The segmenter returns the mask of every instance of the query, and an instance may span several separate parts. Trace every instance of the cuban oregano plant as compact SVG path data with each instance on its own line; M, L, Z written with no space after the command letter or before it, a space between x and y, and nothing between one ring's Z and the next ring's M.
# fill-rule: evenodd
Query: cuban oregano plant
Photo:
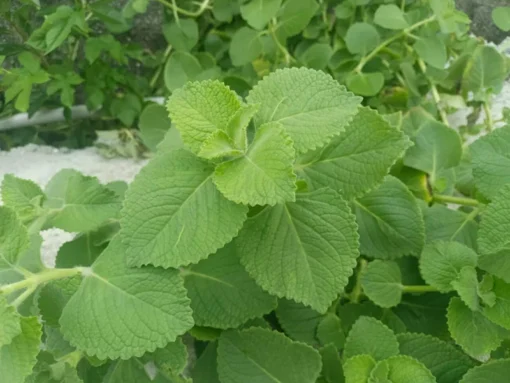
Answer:
M298 68L278 70L261 80L244 100L219 81L190 82L173 93L166 107L175 126L129 187L122 183L101 184L95 179L71 170L60 171L43 190L35 184L8 174L3 181L0 214L0 377L8 383L72 382L317 383L458 383L507 383L510 369L510 213L510 127L501 128L472 144L466 157L458 133L436 121L426 121L411 131L359 104L363 101L322 71ZM59 249L53 269L41 264L39 231L54 227L79 234ZM180 149L175 141L177 131L183 142Z

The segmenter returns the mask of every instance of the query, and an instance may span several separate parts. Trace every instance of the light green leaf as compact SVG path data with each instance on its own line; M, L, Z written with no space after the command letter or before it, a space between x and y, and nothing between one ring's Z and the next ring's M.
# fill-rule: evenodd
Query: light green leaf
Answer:
M193 326L192 312L182 280L177 270L164 270L151 267L137 268L127 267L125 259L126 248L121 242L120 237L116 236L110 243L108 247L84 275L80 287L66 305L60 319L61 330L66 340L89 355L96 356L101 359L109 358L113 359L118 358L127 359L134 356L138 357L147 352L151 352L173 341Z
M263 51L263 44L261 38L260 32L259 32L248 27L242 27L236 31L232 38L229 50L229 52L232 62L236 66L242 66L255 60Z
M56 227L71 232L77 232L94 230L107 220L111 218L115 218L121 207L121 202L117 194L99 183L98 179L94 177L85 176L77 171L69 169L64 169L57 173L49 182L45 189L47 198L44 202L43 207L50 210L51 213L46 224L47 227Z
M476 214L468 214L458 210L453 210L441 204L436 204L423 210L426 234L426 242L429 243L437 240L454 241L461 243L475 250L478 248L476 242L478 230L478 224L476 221Z
M317 338L321 344L325 346L329 344L333 344L337 349L343 349L345 342L345 335L342 328L340 319L335 314L329 313L320 321L317 327Z
M278 23L278 30L281 30L283 34L287 37L293 36L303 31L319 8L319 6L315 0L286 0L277 15Z
M189 152L182 150L176 150L156 156L141 171L127 191L121 216L121 237L127 248L128 264L135 266L150 264L166 267L179 267L200 261L232 240L243 225L247 212L247 207L236 204L224 198L212 183L213 166L199 159Z
M186 345L183 343L182 338L178 338L177 341L169 343L166 347L157 349L154 353L147 355L147 359L153 359L157 367L169 373L176 374L182 373L186 367L188 362L188 353Z
M318 188L328 186L341 192L344 197L348 199L359 197L382 182L392 166L410 144L408 138L400 131L391 127L376 111L368 108L360 108L358 113L346 128L345 132L332 140L327 146L300 158L296 166L296 170L300 176L304 177L311 187ZM373 138L367 141L366 137Z
M350 358L359 355L369 355L377 361L386 359L399 354L399 347L397 339L392 330L391 330L381 322L372 317L362 316L354 323L347 337L344 350L344 358Z
M217 130L208 137L201 147L198 156L207 159L211 160L216 159L227 156L236 156L243 155L243 152L240 150L235 148L233 142L230 138L225 132L221 130Z
M341 3L335 7L335 16L339 19L341 20L350 19L354 13L355 9L351 3L349 2L344 2L342 3Z
M433 67L439 69L444 69L448 58L445 44L443 39L437 36L430 36L432 37L421 38L417 41L413 47L422 60Z
M374 72L370 73L351 73L346 79L346 84L349 90L359 95L368 97L369 96L375 96L380 92L384 85L384 77L382 73L378 72Z
M241 15L243 18L252 27L259 30L264 29L269 21L274 17L280 8L282 0L252 0L240 6Z
M233 142L236 148L244 151L247 147L247 129L251 121L254 116L258 111L261 105L257 104L253 104L251 105L243 104L239 110L232 116L227 125L226 132Z
M510 227L510 185L504 185L494 197L492 202L485 209L481 223L478 238L478 245L481 254L488 254L501 252L510 249L510 238L508 234Z
M496 297L496 301L492 307L488 305L484 308L483 313L488 319L506 329L510 330L510 284L505 282L498 278L494 278L493 283L493 287L492 291Z
M318 70L324 70L327 66L331 57L333 54L333 50L329 44L325 43L314 43L307 48L299 57L300 62L306 67Z
M414 145L409 148L404 158L404 165L429 173L434 183L440 170L451 168L459 164L462 154L462 143L459 135L456 131L437 121L426 121L412 138Z
M14 211L6 207L0 206L0 276L3 283L3 274L11 273L13 269L17 271L18 269L18 261L23 253L29 248L29 238L26 228L22 225Z
M478 261L478 267L483 270L488 272L499 278L503 279L505 282L510 283L510 249L505 249L494 253L481 255Z
M168 116L168 112L164 106L156 104L149 104L143 111L140 116L138 126L144 143L151 151L155 152L159 143L163 141L165 135L171 127L171 122Z
M375 258L392 259L407 255L420 255L424 242L424 223L416 199L402 182L391 176L387 176L384 181L378 188L355 201L353 205L359 228L361 253Z
M60 318L63 310L67 303L79 288L81 280L79 276L53 281L44 285L38 293L38 308L44 322L48 326L58 327Z
M374 26L370 24L362 22L358 22L351 25L348 30L345 39L347 47L350 52L354 54L358 54L364 56L371 52L375 48L380 44L380 38L379 34Z
M179 51L172 54L167 61L164 68L164 81L168 90L172 92L182 87L189 81L196 80L203 71L203 69L196 57L186 52Z
M40 350L40 345L42 333L40 324L37 317L23 317L20 319L21 333L14 337L10 343L0 348L0 368L2 381L12 383L24 383L26 377L30 375L36 362L36 357Z
M244 156L223 163L216 167L214 175L214 183L223 195L231 201L247 205L272 205L289 201L295 201L295 182L296 178L292 166L295 157L295 153L291 140L279 123L272 122L262 125L257 130L253 140Z
M451 335L458 345L462 347L465 352L472 357L480 361L486 361L490 358L490 353L499 347L503 339L507 334L503 328L491 322L480 312L470 310L459 298L455 297L451 299L447 314L448 326Z
M394 356L382 362L388 365L388 382L397 383L406 383L410 382L417 383L436 383L436 379L428 369L420 362L408 356L402 355Z
M311 308L291 300L283 299L278 300L278 306L275 312L279 323L285 332L291 339L309 344L313 346L319 346L319 343L316 337L317 329L324 316Z
M2 200L4 205L14 210L21 220L23 222L29 222L38 216L40 213L42 203L45 197L43 192L39 186L34 182L16 177L11 174L6 174L2 182Z
M495 25L502 30L506 32L510 31L510 7L495 7L492 11L492 18Z
M456 279L451 282L451 286L456 290L462 300L470 309L474 311L479 310L480 306L479 304L477 271L474 267L470 266L465 266L460 270Z
M397 335L401 354L410 356L416 359L429 369L436 378L438 383L447 383L458 382L467 371L475 365L471 359L451 344L431 336L422 334L405 333Z
M508 170L510 166L510 127L503 127L487 135L480 138L470 146L471 159L473 167L473 175L476 186L481 193L490 198L493 198L501 188L501 187L510 182L510 174Z
M409 27L409 25L404 16L403 12L397 5L393 4L383 4L378 7L375 13L374 18L374 23L384 28L394 30L400 30Z
M506 63L505 58L493 47L482 44L478 46L470 56L465 67L462 80L462 87L464 91L477 93L492 90L493 93L497 93L502 86L507 75Z
M0 348L11 343L12 340L21 333L20 317L14 307L9 305L5 297L0 295Z
M296 201L267 208L255 216L247 220L236 241L242 262L248 272L262 288L274 295L291 299L309 306L322 313L326 311L332 302L346 285L355 265L358 254L358 239L354 218L348 206L341 196L330 189L321 189L314 192L297 194ZM324 228L324 231L317 231L318 226Z
M346 360L343 367L344 370L345 380L346 383L367 383L370 376L371 371L375 368L376 362L372 356L364 354L365 355L357 355Z
M375 261L369 263L361 277L361 281L364 293L366 294L369 299L379 306L387 308L396 306L401 302L402 296L402 278L399 266L395 262L375 260Z
M462 268L466 266L476 267L478 255L473 250L457 242L436 241L425 246L421 255L420 262L420 272L426 283L437 288L442 292L452 291L451 282L457 279Z
M358 106L361 100L345 90L346 89L326 73L304 68L293 68L291 69L277 70L260 81L250 92L247 99L250 104L260 103L261 107L254 120L256 127L269 122L278 122L282 124L291 138L298 153L302 153L322 146L330 141L332 137L340 134L358 111Z
M308 383L315 382L319 375L321 368L321 361L319 353L311 347L304 344L292 341L279 332L258 328L253 328L242 331L230 331L222 333L218 347L218 370L221 383L237 383L250 381L264 383L276 382L287 383Z
M495 360L483 365L477 366L468 371L463 377L460 383L506 383L508 379L508 372L510 368L510 359L504 359L500 360Z
M191 301L191 306L196 325L225 329L238 327L247 321L269 313L276 307L276 299L265 292L253 281L241 265L233 245L227 245L215 254L182 272L185 278L185 286Z
M344 372L342 366L342 362L340 358L340 355L337 348L331 343L324 347L319 350L322 360L322 367L321 376L325 379L326 383L344 383Z
M184 87L174 92L168 101L167 107L172 121L180 132L184 142L194 153L198 153L203 143L213 133L218 130L225 130L232 116L241 108L241 104L236 94L225 85L218 81L188 82Z
M170 23L163 25L163 34L168 43L177 51L189 51L197 44L199 37L198 25L194 19L180 19L178 23L175 21L171 21Z

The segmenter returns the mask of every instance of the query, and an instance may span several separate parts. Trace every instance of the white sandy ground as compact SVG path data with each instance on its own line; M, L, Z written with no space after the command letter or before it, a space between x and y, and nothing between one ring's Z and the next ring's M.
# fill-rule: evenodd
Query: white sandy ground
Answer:
M93 147L80 150L57 149L45 146L27 145L27 146L14 149L8 152L0 152L0 183L4 175L10 173L22 178L29 179L44 187L54 174L62 169L69 168L75 169L86 175L95 176L103 183L119 180L130 182L147 161L121 158L107 159L101 156ZM57 252L61 245L73 238L74 234L58 229L51 229L42 232L43 239L42 254L44 263L49 266L53 266ZM503 107L510 107L510 82L507 82L502 91L493 101L492 112L494 120L500 119ZM453 127L465 124L467 116L470 112L468 108L457 112L449 116L450 123ZM483 112L480 121L484 120Z

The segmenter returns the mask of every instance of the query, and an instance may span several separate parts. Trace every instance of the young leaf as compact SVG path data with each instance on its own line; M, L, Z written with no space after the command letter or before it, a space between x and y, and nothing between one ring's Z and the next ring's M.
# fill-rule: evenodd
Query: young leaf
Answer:
M361 99L348 92L332 78L323 72L302 68L293 68L291 69L278 70L261 80L250 92L247 99L250 104L261 103L260 108L254 119L256 127L269 122L278 122L282 124L291 138L298 154L322 146L330 141L332 137L340 134L358 111L358 106Z
M504 185L495 196L492 201L487 207L484 212L480 227L478 239L478 243L481 254L488 254L501 252L503 250L508 250L510 246L510 238L507 233L510 229L510 185Z
M248 145L247 140L247 129L249 125L251 120L259 110L260 106L259 104L253 104L251 105L243 104L239 110L232 116L227 125L226 131L227 135L231 138L233 142L235 147L241 150L245 151Z
M29 238L26 228L22 225L14 211L6 207L0 206L0 281L4 283L4 278L3 274L10 274L13 270L18 271L17 263L23 252L27 250L29 246Z
M240 6L241 15L247 22L250 26L258 30L264 29L269 21L274 17L280 8L282 0L252 0Z
M485 254L481 256L478 261L478 267L483 270L488 272L510 284L510 249L503 249L501 251L489 254Z
M274 295L291 299L305 304L323 313L346 285L358 258L358 240L354 218L348 206L341 196L330 189L321 189L311 193L298 193L294 202L269 207L247 221L236 240L242 263L248 272L262 288ZM323 227L325 230L317 231L316 227Z
M452 291L452 281L456 280L459 275L462 268L466 266L476 267L478 255L473 250L457 242L436 241L425 246L421 255L420 262L420 272L426 283L437 288L442 292Z
M89 355L96 356L101 359L108 358L118 358L127 359L163 347L191 328L193 324L192 313L182 280L176 270L164 270L151 267L137 268L130 268L126 265L125 256L126 247L121 243L120 237L116 236L110 243L108 247L94 263L88 272L84 273L80 287L66 305L60 319L61 330L66 340ZM88 334L97 334L94 338Z
M404 16L403 12L397 5L393 4L388 4L386 5L380 5L377 9L374 16L374 23L386 29L399 30L409 27L409 25Z
M350 358L359 355L369 355L377 361L386 359L399 354L399 345L394 333L386 326L381 322L373 318L362 316L353 325L347 337L344 350L344 358Z
M324 318L324 315L302 304L286 299L280 299L278 302L278 306L275 312L279 323L285 332L287 336L294 340L306 343L312 346L320 346L316 336L318 326Z
M40 350L40 345L42 333L40 324L37 317L23 317L20 319L21 333L14 337L10 343L0 348L0 370L2 373L2 380L11 383L24 383L27 376L31 374L33 368L36 363L36 357Z
M492 18L493 20L495 25L502 30L506 32L510 31L510 7L495 7L492 11Z
M159 143L164 139L165 135L171 127L171 122L168 116L168 114L164 106L156 104L151 104L144 108L144 109L140 116L138 126L144 143L151 151L155 152Z
M223 163L216 167L213 180L216 186L225 197L234 202L249 205L273 205L290 201L295 201L295 177L292 166L295 156L295 152L290 138L283 129L281 124L273 122L262 125L257 130L253 140L244 156Z
M369 263L361 277L361 279L363 290L367 297L379 306L387 308L396 306L401 302L402 296L402 279L399 266L395 262L375 260L375 261Z
M410 144L408 138L400 131L391 127L376 111L368 108L360 108L358 113L346 128L346 131L339 136L334 138L326 147L305 155L298 159L298 163L295 167L298 174L304 177L312 188L330 187L342 193L345 198L350 199L361 196L382 182L392 166ZM370 136L370 140L365 139Z
M8 207L14 210L20 218L22 222L28 222L37 217L43 201L45 197L43 192L37 184L29 180L18 178L11 174L6 174L2 182L1 193L3 204Z
M493 283L493 287L492 292L495 294L496 298L495 304L491 306L487 305L484 309L483 312L486 317L493 322L510 331L510 284L505 282L498 278L494 278Z
M317 338L321 344L325 346L329 344L333 344L337 349L343 349L345 342L345 336L342 328L340 319L334 314L328 313L320 322L317 327Z
M237 95L226 86L217 81L189 82L184 87L174 92L168 101L167 107L172 121L180 132L184 142L194 153L198 153L203 143L209 136L217 130L224 130L229 122L230 118L240 109L241 105Z
M176 150L156 156L141 171L128 190L121 215L121 238L127 246L127 257L129 264L139 266L149 264L166 267L179 267L200 261L230 241L237 234L246 218L247 208L227 200L215 187L212 181L213 167L188 151Z
M15 308L9 304L4 296L0 296L0 348L11 343L12 340L21 333L20 317Z
M45 189L47 198L44 203L43 207L50 210L51 214L46 225L49 227L53 226L71 232L90 231L96 229L107 220L116 216L121 207L121 202L117 194L99 183L98 179L94 177L85 176L75 170L65 169L57 173L49 182Z
M375 368L376 362L372 356L365 354L357 355L346 360L343 367L345 378L345 383L365 383L369 382L370 375L371 371Z
M280 9L277 15L278 22L278 26L284 36L289 37L293 36L303 31L319 8L319 6L315 0L286 0L282 7Z
M308 383L315 382L319 375L321 368L321 361L319 353L309 346L292 341L279 332L258 328L252 328L244 331L230 331L222 333L218 347L218 370L221 383L235 383L249 381L293 383Z
M163 25L163 34L168 43L177 51L184 51L188 52L198 43L199 33L198 26L195 20L191 19L180 19L179 22L173 21L168 24Z
M351 73L346 79L346 84L349 90L350 90L356 94L367 97L376 95L380 92L384 85L384 77L382 73L378 72L373 72L369 73Z
M456 279L451 282L451 286L456 290L462 300L471 310L475 311L479 310L480 306L479 302L477 270L471 266L464 266L460 270Z
M222 157L231 156L238 156L243 154L243 152L235 148L235 146L233 142L230 138L225 132L221 130L217 130L208 137L201 147L197 155L200 157L211 160L218 159Z
M503 127L475 141L470 147L471 159L473 166L473 175L476 186L481 193L490 198L495 196L502 186L510 182L510 176L508 169L510 166L510 127Z
M467 371L475 365L471 359L451 344L431 336L420 334L406 333L397 335L400 350L400 354L409 356L416 359L429 369L436 378L438 383L445 383L458 382Z
M409 382L418 383L436 383L436 379L428 369L420 362L408 356L402 355L394 356L381 363L387 364L388 373L387 377L389 382L396 383L405 383Z
M248 27L242 27L236 31L232 38L229 50L230 57L234 66L242 66L252 62L263 52L264 48L261 38L260 32L259 32Z
M488 363L477 366L468 371L463 377L460 383L506 383L508 379L508 372L510 368L510 359L504 359L500 360L495 360Z
M251 279L240 263L234 245L227 245L215 254L182 272L185 278L185 286L191 301L191 306L196 325L223 329L236 328L250 319L256 318L268 313L276 307L276 299L265 292Z
M157 367L169 373L176 374L181 374L184 370L188 362L188 352L185 344L183 343L182 338L178 338L175 342L170 343L163 348L159 348L153 353L146 355L146 359L152 359Z
M380 42L380 38L379 34L374 26L370 24L362 22L358 22L351 25L348 30L345 39L347 47L350 52L354 54L359 54L365 56L378 46Z
M495 91L501 87L507 75L506 62L504 57L493 47L484 45L479 45L471 55L465 67L462 80L462 89L466 92L470 91L475 93L482 92L489 90Z
M378 188L355 201L353 205L359 228L361 253L375 258L392 259L407 255L417 255L421 252L424 241L424 222L415 198L402 182L391 176L387 176L384 181Z
M508 335L504 329L488 320L482 313L470 310L459 298L455 297L451 299L447 314L448 322L448 327L451 335L458 345L460 345L466 353L477 360L484 361L488 360L491 352L498 348L502 341L504 336Z

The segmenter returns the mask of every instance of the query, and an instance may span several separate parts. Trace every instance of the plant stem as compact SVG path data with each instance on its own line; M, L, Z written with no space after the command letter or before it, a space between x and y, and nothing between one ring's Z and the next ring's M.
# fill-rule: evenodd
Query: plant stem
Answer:
M489 103L484 101L483 103L483 107L485 114L485 120L487 131L490 133L492 131L494 127L494 123L492 117L491 111L489 105L487 104Z
M480 205L479 201L475 199L463 197L459 197L444 195L434 195L433 197L433 201L438 202L457 204L457 205L472 206L476 207Z
M200 5L197 11L193 12L183 9L175 5L174 1L173 0L171 4L165 0L157 0L157 1L171 9L173 10L171 11L177 12L183 15L191 17L198 17L207 10L209 6L210 0L204 0Z
M150 82L150 86L153 90L158 80L169 57L172 50L172 46L170 44L165 51L164 53L164 57L163 64L159 66L155 73Z
M37 274L33 274L29 277L21 281L6 285L0 287L0 294L4 294L6 295L25 288L31 289L36 287L41 284L54 280L61 279L69 277L83 273L84 270L89 268L79 267L74 268L64 269L47 269Z
M354 70L354 72L361 72L366 63L373 59L381 50L389 45L393 42L404 36L408 33L420 27L436 20L436 16L432 16L419 22L405 29L393 36L383 42L378 46L369 54L361 59L360 63L358 65Z
M12 302L12 306L16 307L16 308L20 306L36 289L36 286L32 286L27 289Z
M408 286L402 286L402 292L405 293L423 293L434 292L438 292L438 289L432 286L424 285L412 285Z
M432 81L433 80L428 80L429 84L431 88L431 92L434 100L436 104L437 109L442 121L446 126L450 126L445 112L441 107L441 100L440 95L436 86ZM423 60L422 59L418 59L418 64L421 70L426 77L426 66Z
M274 21L267 27L269 28L269 32L278 48L283 53L285 58L285 62L287 66L292 62L296 61L291 55L284 45L283 46L276 35L275 21Z
M353 303L358 303L361 296L362 295L361 276L368 264L366 260L361 258L359 264L356 276L356 280L355 285L352 291L349 296L349 300Z

